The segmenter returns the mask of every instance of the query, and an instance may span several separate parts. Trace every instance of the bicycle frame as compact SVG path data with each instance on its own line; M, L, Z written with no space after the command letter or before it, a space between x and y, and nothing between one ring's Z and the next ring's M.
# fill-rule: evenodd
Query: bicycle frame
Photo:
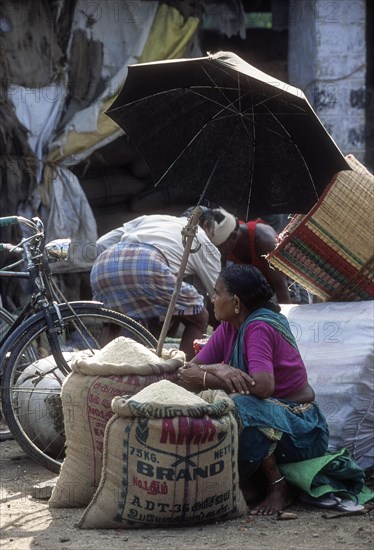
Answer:
M64 454L64 435L63 412L60 394L63 381L72 371L72 361L75 353L94 354L119 336L129 337L148 347L156 348L157 340L139 323L120 313L106 308L99 301L67 301L54 278L48 264L48 258L61 259L67 256L67 241L59 240L43 245L44 230L40 220L34 219L29 225L33 230L33 236L23 239L18 246L0 244L0 248L19 253L21 260L0 270L0 276L26 277L29 282L29 298L19 314L0 343L0 382L1 390L0 413L0 435L2 440L12 435L31 458L58 474ZM10 271L23 260L25 264L24 271ZM19 218L5 218L5 224L19 223ZM4 223L4 218L0 218L0 228Z
M48 257L55 260L68 257L69 240L52 241L43 247L42 242L44 235L44 227L42 221L38 218L33 218L31 221L21 217L14 216L6 218L0 218L0 226L23 223L33 230L34 234L30 237L23 238L20 244L16 246L4 244L1 246L8 250L22 255L22 259L0 270L0 277L28 278L31 283L31 296L0 342L0 349L10 338L15 339L22 332L27 329L27 320L33 315L40 312L40 317L44 317L48 326L47 337L54 357L62 372L68 373L69 369L60 348L58 334L64 329L64 322L60 313L61 307L69 307L73 312L73 307L68 302L53 281L53 276L48 263ZM25 260L27 271L11 271L7 268L13 268ZM3 361L0 365L0 378L3 371ZM91 347L86 338L89 349ZM63 302L59 303L62 298Z

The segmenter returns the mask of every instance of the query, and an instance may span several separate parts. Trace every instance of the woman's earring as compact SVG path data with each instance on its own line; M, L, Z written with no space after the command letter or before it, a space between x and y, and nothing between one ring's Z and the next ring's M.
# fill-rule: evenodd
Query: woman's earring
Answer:
M234 308L235 315L236 314L240 313L239 312L239 307L238 306Z

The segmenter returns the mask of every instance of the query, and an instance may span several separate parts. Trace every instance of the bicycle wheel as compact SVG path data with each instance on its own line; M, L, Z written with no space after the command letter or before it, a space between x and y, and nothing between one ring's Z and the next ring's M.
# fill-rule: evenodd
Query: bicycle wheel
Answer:
M5 350L3 379L2 398L4 414L9 427L14 437L30 457L43 466L58 473L64 456L65 437L61 399L61 386L65 376L55 361L47 339L47 330L44 317L38 313L28 326L26 331L19 334ZM65 305L59 306L64 326L58 337L62 353L67 363L74 352L87 348L87 335L89 335L91 349L99 349L118 336L126 336L148 347L156 348L158 342L144 327L132 319L93 303L73 303L74 313ZM31 347L38 359L30 364L27 359ZM84 338L82 334L82 327L77 328L77 316L84 325Z
M0 307L0 342L2 341L6 333L14 321L13 316L6 310ZM0 403L0 441L8 440L13 438L12 434L7 425L3 413L2 408Z

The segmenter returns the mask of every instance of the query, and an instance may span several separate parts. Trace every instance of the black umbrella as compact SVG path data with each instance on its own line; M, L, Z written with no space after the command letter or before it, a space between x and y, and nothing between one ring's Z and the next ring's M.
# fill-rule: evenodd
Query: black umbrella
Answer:
M275 213L306 213L315 203L334 174L339 171L350 169L343 155L325 129L302 91L260 71L231 52L221 52L205 57L129 65L127 78L119 95L107 113L115 122L121 126L143 156L158 187L176 187L188 190L200 197L199 204L205 199L221 205L245 219L255 215Z

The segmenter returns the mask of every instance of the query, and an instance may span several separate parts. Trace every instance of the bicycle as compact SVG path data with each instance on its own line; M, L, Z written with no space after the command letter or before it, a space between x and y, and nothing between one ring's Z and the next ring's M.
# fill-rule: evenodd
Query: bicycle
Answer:
M44 224L39 218L28 219L18 216L0 218L0 227L16 224L26 225L32 236L23 237L18 245L0 244L0 251L4 249L22 256L19 260L0 269L0 277L20 277L29 279L30 295L26 304L14 320L7 316L10 326L0 342L0 370L2 411L9 430L18 443L33 460L54 472L59 472L64 455L65 438L60 394L63 380L71 371L69 364L72 354L80 350L89 350L93 353L119 336L126 336L150 348L157 348L157 341L149 331L136 321L122 314L104 307L102 303L93 301L67 301L54 279L49 263L68 258L70 239L58 239L44 245ZM15 266L25 264L24 271L14 271Z

